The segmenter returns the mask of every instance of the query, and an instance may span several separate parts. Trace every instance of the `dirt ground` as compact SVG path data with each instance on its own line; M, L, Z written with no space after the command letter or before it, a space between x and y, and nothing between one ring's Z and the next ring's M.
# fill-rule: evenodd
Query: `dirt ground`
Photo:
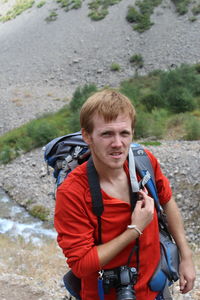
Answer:
M0 292L1 300L45 300L48 298L44 297L44 292L37 292L31 291L31 290L30 286L26 285L24 285L20 286L13 283L13 284L8 283L10 282L0 281Z

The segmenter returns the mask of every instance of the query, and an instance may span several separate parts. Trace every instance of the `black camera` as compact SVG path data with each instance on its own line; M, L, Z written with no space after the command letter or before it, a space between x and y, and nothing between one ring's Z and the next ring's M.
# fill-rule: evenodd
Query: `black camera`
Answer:
M137 270L133 267L121 266L117 268L109 270L104 270L103 277L103 282L104 294L108 294L111 288L115 288L116 290L117 296L117 300L134 300L136 299L135 292L133 288L133 286L137 281Z

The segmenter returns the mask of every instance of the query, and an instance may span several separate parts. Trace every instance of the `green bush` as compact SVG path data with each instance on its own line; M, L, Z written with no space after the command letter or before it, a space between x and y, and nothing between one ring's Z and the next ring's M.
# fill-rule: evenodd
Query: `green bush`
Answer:
M72 113L68 119L67 122L67 126L70 132L75 132L80 131L80 116L79 111Z
M147 127L147 121L148 123L151 117L150 113L149 113L142 111L137 111L136 120L135 128L134 133L135 137L138 138L145 138L149 136L148 128L149 124Z
M126 16L126 20L131 23L135 23L135 25L133 25L133 29L141 33L149 29L153 24L153 22L151 22L150 17L153 12L155 7L159 5L162 1L163 0L147 0L139 1L140 0L136 1L136 5L138 8L138 10L136 10L136 8L132 6L130 6L128 7L128 11Z
M97 91L97 88L95 84L87 84L82 87L78 87L75 91L73 95L72 99L70 103L70 108L71 112L75 112L79 111L79 110L88 97L93 94L93 93Z
M39 8L43 7L46 3L46 1L41 1L37 4L37 8Z
M196 15L200 14L200 4L197 5L192 8L192 12L195 16Z
M56 10L55 12L54 10L50 12L49 16L45 18L45 21L48 23L56 20L58 15L56 12Z
M187 88L194 96L200 94L200 77L197 72L197 64L195 68L195 66L191 66L183 64L180 67L170 71L162 73L160 79L160 91L161 93L166 95L171 88L179 87L181 86Z
M176 8L176 11L181 15L182 15L188 12L188 7L190 3L190 0L173 0L171 1L175 4Z
M138 22L140 21L140 17L141 17L140 13L134 8L136 7L130 6L129 5L128 10L126 17L126 20L131 23Z
M136 121L135 134L136 138L145 138L150 137L163 138L164 134L166 133L166 129L168 113L165 109L160 110L154 109L151 113L142 111L138 111L137 114Z
M187 120L189 121L187 121L185 126L186 134L185 136L186 140L200 140L200 119L194 118L196 117L192 117Z
M34 147L39 147L44 145L54 138L58 136L58 130L54 124L49 123L45 120L41 120L40 122L31 122L27 127L27 133L28 137L32 139L32 144L33 142Z
M0 137L0 162L7 162L15 158L22 153L29 151L39 146L43 146L47 143L52 139L58 136L61 136L65 134L69 133L67 125L67 121L69 117L69 109L67 105L54 114L47 114L37 120L33 120L26 124L7 133Z
M135 54L131 56L129 60L131 64L132 64L136 67L138 68L142 68L144 64L144 62L143 58L141 54Z
M136 31L140 32L141 33L151 28L151 26L155 23L151 22L150 17L151 16L144 14L143 16L141 13L139 21L136 25L133 25L133 29Z
M199 63L195 65L194 64L195 71L200 74L200 63Z
M195 106L195 103L193 98L192 95L188 89L181 87L174 87L173 89L172 87L166 96L167 105L170 111L171 111L174 113L179 113L183 112L190 111L194 110Z
M35 2L34 0L18 0L13 6L11 10L9 10L5 16L0 17L0 21L5 22L7 21L15 18L23 12L28 9L32 7Z
M197 19L197 17L193 16L189 18L190 23L191 22L195 22Z
M155 7L161 4L162 2L162 0L137 0L136 3L137 6L139 7L141 14L149 14L149 15L153 13Z
M59 6L65 10L65 11L69 11L71 9L77 9L81 7L82 5L82 0L57 0L55 1L61 5Z
M82 87L78 87L75 91L73 95L72 99L70 103L70 115L68 119L67 124L68 127L70 132L79 131L80 129L80 122L79 115L80 109L85 101L86 101L88 97L92 95L93 93L97 91L97 89L96 85L92 84L87 84L89 85L85 85Z
M74 0L72 3L71 9L72 8L73 9L77 9L81 7L82 5L82 0Z
M140 90L138 86L131 81L133 80L129 80L127 81L123 81L121 84L120 88L120 92L125 95L131 100L135 107L138 103L138 99L140 94Z
M163 138L166 132L168 115L169 115L168 111L164 109L159 109L155 108L151 113L151 124L149 130L149 134L150 136L154 136L157 138Z
M48 217L50 213L50 210L47 208L41 205L34 205L32 209L31 208L29 212L30 214L31 215L36 218L38 218L43 221L49 220L48 219Z
M13 156L13 151L11 147L7 145L4 145L1 150L0 155L0 162L4 164L8 163L10 160L11 162L11 160Z
M105 7L104 9L96 10L94 10L87 15L92 19L92 20L97 21L104 19L107 14L108 14L108 11Z
M92 20L97 21L103 19L108 13L108 7L113 5L121 1L122 0L93 0L87 4L90 10L90 13L88 15Z
M141 99L141 103L144 104L144 105L148 111L152 111L155 108L160 108L165 106L164 101L164 100L160 95L160 94L156 92L152 92L148 94L143 96Z
M158 89L160 94L163 99L166 99L166 105L171 111L176 113L179 112L191 111L197 107L197 101L194 99L200 95L200 77L195 68L187 65L182 65L182 66L174 70L162 73L160 77L160 80Z
M111 65L110 69L112 70L110 71L120 71L120 65L117 63L113 62Z

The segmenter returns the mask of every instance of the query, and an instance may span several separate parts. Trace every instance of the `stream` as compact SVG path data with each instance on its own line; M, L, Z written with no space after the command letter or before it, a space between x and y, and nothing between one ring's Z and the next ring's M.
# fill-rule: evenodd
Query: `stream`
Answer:
M0 188L0 234L5 234L13 238L22 237L26 243L30 242L36 245L42 245L45 241L55 239L57 235L54 229L45 228L44 222L43 222L38 219L31 216L25 209L9 198L9 196Z

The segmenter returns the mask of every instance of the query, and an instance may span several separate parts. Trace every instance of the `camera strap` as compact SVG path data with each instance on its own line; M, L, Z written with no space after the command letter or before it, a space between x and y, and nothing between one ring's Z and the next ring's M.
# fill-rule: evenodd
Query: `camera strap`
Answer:
M99 272L98 285L98 293L100 300L104 300L104 295L103 280L103 270Z
M128 258L127 266L129 267L131 262L132 257L135 251L136 253L136 265L137 263L136 267L138 274L139 272L139 238L137 238L135 242L135 244L131 251L131 252Z

